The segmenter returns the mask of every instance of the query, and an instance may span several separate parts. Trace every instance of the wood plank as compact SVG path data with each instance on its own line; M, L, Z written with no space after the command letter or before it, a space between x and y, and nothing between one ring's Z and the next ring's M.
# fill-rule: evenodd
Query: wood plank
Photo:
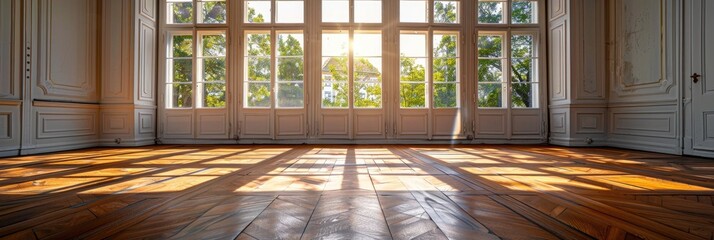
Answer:
M97 148L31 156L0 158L0 239L51 239L88 238L92 239L161 238L203 239L208 238L266 239L359 238L394 239L522 239L626 239L653 238L714 239L714 160L608 148L568 148L547 146L461 145L364 145L198 146L163 145L137 148Z

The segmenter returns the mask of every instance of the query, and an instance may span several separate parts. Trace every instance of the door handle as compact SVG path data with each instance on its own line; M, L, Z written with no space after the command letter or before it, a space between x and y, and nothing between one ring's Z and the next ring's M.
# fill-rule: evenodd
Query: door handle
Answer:
M699 81L699 77L700 77L702 76L697 73L694 73L694 74L690 76L695 84L696 83Z

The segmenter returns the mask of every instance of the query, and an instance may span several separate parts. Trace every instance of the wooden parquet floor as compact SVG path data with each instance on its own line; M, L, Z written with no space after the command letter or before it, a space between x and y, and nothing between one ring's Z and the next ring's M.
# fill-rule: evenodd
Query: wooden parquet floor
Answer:
M161 146L134 148L99 148L24 157L0 158L0 239L363 239L714 239L714 159L694 158L608 148L567 148L544 146L457 145L453 146L392 145L388 146L295 145L275 146Z

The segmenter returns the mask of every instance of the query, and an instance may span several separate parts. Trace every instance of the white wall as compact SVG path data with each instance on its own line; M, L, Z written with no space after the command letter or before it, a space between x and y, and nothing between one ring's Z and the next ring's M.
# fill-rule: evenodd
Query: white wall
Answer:
M36 153L80 148L101 145L145 145L154 143L156 107L156 2L148 0L67 0L63 1L41 0L0 0L0 96L0 156Z
M610 44L608 60L610 80L609 143L613 146L678 154L682 153L682 114L680 101L682 89L681 68L681 35L681 1L673 0L630 0L630 1L610 1L610 28L608 40Z
M22 104L21 95L21 79L23 70L21 54L22 38L20 13L21 9L20 0L0 0L0 155L17 154L20 147L21 136L20 132L21 124L20 118Z

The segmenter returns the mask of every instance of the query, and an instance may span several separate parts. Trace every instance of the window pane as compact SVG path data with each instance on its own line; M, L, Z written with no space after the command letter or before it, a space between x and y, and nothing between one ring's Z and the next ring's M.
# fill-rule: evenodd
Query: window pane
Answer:
M432 65L434 88L434 99L433 103L435 108L441 108L458 107L458 78L459 74L458 65L458 36L454 34L434 34L433 39L433 60ZM448 84L443 82L450 82Z
M209 108L218 108L225 107L226 102L225 95L225 91L226 91L224 83L204 83L199 85L199 89L202 89L202 93L203 97L202 106Z
M434 108L453 108L458 107L458 83L434 83Z
M354 106L358 108L377 108L381 107L382 87L381 82L377 83L363 82L354 82Z
M499 108L503 107L503 85L500 83L478 83L478 107L490 107Z
M434 82L458 82L458 58L435 58L433 61L433 70Z
M499 59L479 59L478 66L478 82L504 82L503 77L502 66L503 60Z
M426 107L426 83L400 83L400 106L403 108L422 108Z
M434 23L459 23L459 17L458 2L454 1L434 1Z
M302 58L292 57L279 57L277 60L278 71L277 82L284 81L304 81L304 61Z
M270 56L271 54L270 34L248 34L246 39L248 40L246 45L247 49L246 54L248 56Z
M400 37L400 99L400 106L404 108L421 108L426 107L426 84L427 80L426 71L427 67L426 34L420 33L402 33Z
M270 107L270 95L271 97L270 91L271 87L270 83L251 83L247 83L246 100L246 106L251 107Z
M199 2L201 9L201 13L202 19L200 19L200 23L226 23L226 1L207 1L205 2Z
M190 35L174 35L172 38L172 45L171 43L172 51L169 53L173 54L168 58L189 57L193 57L193 37Z
M167 23L172 24L193 23L193 3L189 0L169 2L167 8Z
M202 81L210 82L211 81L226 81L226 62L224 57L219 57L217 58L208 58L202 59L202 64L203 70Z
M520 82L522 83L537 82L537 79L535 77L535 71L533 61L533 59L527 58L522 59L512 59L511 63L512 73L512 82Z
M175 83L167 85L168 89L168 101L170 105L169 108L192 108L192 83L185 84L181 84Z
M377 58L355 57L354 62L353 71L354 69L354 81L365 81L376 82L381 81L382 77L382 58Z
M511 96L512 107L517 108L534 108L538 107L537 104L537 84L521 83L513 83L512 86L512 98Z
M519 1L514 1L510 4L512 5L511 20L513 24L526 24L537 23L537 1L527 1L517 0Z
M492 58L499 58L503 57L502 36L498 35L480 35L478 38L478 49L479 57Z
M349 85L347 82L349 79L349 67L348 63L349 43L349 35L344 33L324 33L322 36L322 86L322 107L345 108L349 106Z
M350 16L349 9L349 0L322 0L322 22L349 22L349 17Z
M336 108L347 108L348 106L349 95L348 94L349 90L349 86L347 82L323 82L322 89L323 96L322 105L323 107Z
M192 59L168 59L170 70L172 74L166 82L183 82L192 83L192 68L193 64Z
M304 88L303 84L304 78L304 60L303 56L304 52L303 48L304 42L303 34L299 33L279 33L277 40L277 60L278 72L277 79L278 83L277 100L277 107L304 107Z
M226 38L224 34L220 34L218 35L204 35L202 38L202 56L226 56Z
M277 62L278 72L277 81L303 81L304 77L304 61L303 56L304 52L303 47L303 35L301 34L289 33L291 34L278 34L278 43Z
M434 34L433 39L433 52L435 58L448 57L458 57L458 39L457 35L451 34L445 35L447 34Z
M400 0L400 22L418 22L422 23L427 22L427 1L423 0Z
M382 4L381 0L354 0L354 22L359 23L382 23Z
M505 11L506 7L505 2L497 1L479 1L478 6L478 23L505 23Z
M246 1L245 14L245 23L271 23L271 1Z
M269 57L248 57L246 62L248 71L247 78L248 81L270 81L270 67L271 62Z
M427 57L426 42L426 34L402 34L400 37L400 52L401 56L412 57Z
M276 3L276 23L304 23L304 1L282 1L278 0Z
M511 38L511 51L512 57L517 58L523 58L534 57L534 39L533 35L513 35Z
M382 35L378 33L356 33L354 36L354 56L374 57L378 57L382 56L382 40L381 42Z
M304 42L304 38L302 33L278 33L278 49L277 56L298 56L302 57L304 54L304 48L303 50Z
M426 64L427 58L412 58L402 57L400 60L400 80L404 82L426 82Z
M349 46L349 35L342 33L325 33L322 37L322 56L348 56Z
M304 96L303 83L278 83L278 107L303 107Z

